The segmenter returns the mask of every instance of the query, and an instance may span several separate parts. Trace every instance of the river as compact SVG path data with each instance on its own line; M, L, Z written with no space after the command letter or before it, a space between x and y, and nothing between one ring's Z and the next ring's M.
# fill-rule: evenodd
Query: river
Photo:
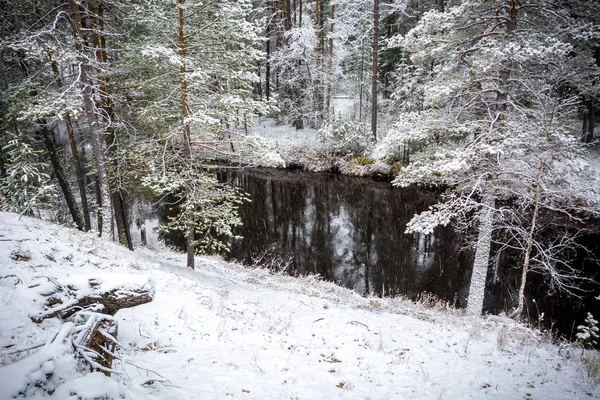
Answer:
M367 178L358 178L332 173L316 173L294 170L252 168L243 170L225 169L217 173L219 179L244 189L252 199L239 208L243 224L236 232L242 239L231 240L231 251L224 257L251 265L259 264L293 275L318 274L326 279L364 294L379 296L402 296L415 300L426 293L457 307L466 307L473 256L468 244L450 227L439 227L430 235L404 233L406 225L415 214L427 209L439 199L439 193L414 187L394 188L390 183ZM542 276L529 273L526 293L528 322L555 328L568 337L572 336L573 326L582 322L588 310L600 317L600 301L596 300L598 285L586 284L588 291L579 298L549 291ZM522 265L515 257L499 257L489 270L483 311L495 314L515 308ZM575 262L593 276L598 274L597 263L579 255ZM588 237L589 244L598 252L598 237ZM171 243L182 245L183 240L170 237Z

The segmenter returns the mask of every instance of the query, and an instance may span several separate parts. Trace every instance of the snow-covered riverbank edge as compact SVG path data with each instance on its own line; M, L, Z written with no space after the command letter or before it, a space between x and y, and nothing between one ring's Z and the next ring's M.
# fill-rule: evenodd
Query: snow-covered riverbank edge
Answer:
M27 295L27 282L40 275L61 279L82 275L110 280L112 275L124 273L147 276L154 282L156 293L152 303L118 312L119 338L125 363L118 363L123 373L108 379L96 373L88 375L65 353L53 360L54 398L104 398L159 399L337 399L571 399L600 397L600 389L593 382L580 348L550 343L543 335L519 325L463 316L461 312L395 299L365 298L351 291L313 277L293 278L227 263L217 258L199 258L195 272L185 268L185 256L165 249L139 249L134 252L88 234L9 213L0 213L0 276L17 275L20 280L0 279L0 353L51 339L62 323L56 318L37 325L28 317L36 306ZM19 357L33 357L37 350L1 357L0 382L26 383L43 372L14 368ZM31 384L23 397L42 398L50 395ZM0 383L0 398L10 398L12 394ZM148 378L157 378L153 384L141 386ZM587 360L598 356L594 353L586 353ZM165 381L159 384L158 373Z
M249 159L241 159L242 164L279 168L299 168L312 172L334 172L349 176L370 177L387 180L391 182L400 167L400 163L387 161L376 148L373 152L379 155L372 154L365 156L357 156L351 155L341 156L332 151L329 144L320 141L317 129L306 127L300 130L288 125L278 124L273 118L262 118L255 120L255 126L251 126L251 133L264 141L266 151L262 153L260 158L253 157Z

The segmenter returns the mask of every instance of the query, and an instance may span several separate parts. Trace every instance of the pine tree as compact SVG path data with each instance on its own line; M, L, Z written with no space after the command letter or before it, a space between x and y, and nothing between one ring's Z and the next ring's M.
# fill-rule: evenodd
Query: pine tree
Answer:
M262 57L258 24L248 22L246 17L251 9L251 2L222 0L205 3L179 0L176 7L158 1L153 3L148 16L146 4L147 18L152 21L152 29L146 30L147 36L140 44L143 65L154 65L140 75L141 79L131 81L142 106L139 110L141 120L146 120L146 126L152 125L153 136L151 168L142 181L158 194L173 194L181 213L164 228L184 232L187 239L188 267L194 268L194 256L195 252L212 251L227 248L227 238L232 235L231 227L240 223L236 210L242 198L239 192L217 181L206 167L205 157L235 156L237 139L244 134L246 120L256 113L267 113L269 105L252 98L253 87L258 78L255 67ZM164 32L170 32L171 41L165 41ZM174 94L165 98L165 93Z
M577 144L579 133L572 128L581 93L590 89L576 82L584 76L592 77L596 73L592 58L578 57L579 62L587 61L574 68L572 54L578 50L573 43L579 32L589 30L572 19L568 10L541 0L524 3L512 1L463 1L460 5L427 12L414 28L396 42L410 57L411 63L401 71L407 82L395 93L402 107L394 131L382 146L396 148L410 144L413 154L410 165L402 169L395 181L396 185L423 183L449 186L448 201L415 218L409 227L413 230L428 231L437 224L445 224L454 218L468 227L471 213L486 213L489 208L481 199L492 198L498 206L491 210L496 238L511 238L502 245L522 248L524 256L522 287L517 313L521 310L527 271L539 271L547 274L553 286L571 291L574 274L555 254L568 248L562 240L556 248L549 240L544 242L536 222L541 212L563 213L568 220L576 213L597 211L598 191L589 185L585 162L585 149ZM491 235L487 244L478 240L477 250L488 252Z

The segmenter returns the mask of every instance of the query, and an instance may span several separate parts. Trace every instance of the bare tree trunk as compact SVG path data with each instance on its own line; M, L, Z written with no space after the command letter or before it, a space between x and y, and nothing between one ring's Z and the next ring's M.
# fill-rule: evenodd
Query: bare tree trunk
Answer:
M271 68L270 64L271 50L271 22L269 21L267 25L266 34L266 48L265 81L265 89L266 99L269 100L270 98L270 88Z
M363 99L363 85L361 82L360 86L359 101L359 121L362 121L362 117Z
M596 107L597 107L594 101L590 100L589 104L588 127L588 131L586 143L589 143L593 141L596 122L595 119L596 111Z
M98 210L98 228L100 236L106 236L109 232L106 227L112 228L112 223L108 224L103 223L103 215L110 215L111 211L110 191L104 155L99 133L97 129L97 122L92 97L92 87L88 75L88 66L84 58L79 58L80 85L82 86L82 93L87 121L89 126L89 130L97 172L97 182L100 196L99 199L100 206ZM69 5L71 12L71 21L74 35L76 42L81 49L81 43L84 39L82 33L82 22L79 7L75 0L68 0Z
M363 107L363 94L364 86L363 82L364 76L364 63L365 65L364 59L365 55L364 50L364 40L361 44L360 48L361 54L360 66L359 75L359 82L360 86L359 91L359 122L362 122L362 117L363 117L362 113Z
M72 164L76 175L78 186L82 207L82 211L84 224L81 228L86 232L91 229L90 213L89 212L87 196L85 185L85 171L79 155L76 139L74 133L71 117L69 113L65 112L64 117L70 145ZM51 67L55 78L56 84L59 89L62 89L63 85L59 70L57 65L51 54L49 55Z
M327 92L326 109L328 113L330 113L331 107L331 97L332 75L333 58L334 50L334 42L333 38L334 28L334 22L335 4L331 4L331 21L330 28L329 49L328 72L328 81Z
M5 162L6 164L4 153L2 149L3 146L0 145L0 178L6 176L6 169Z
M536 226L540 203L542 186L542 182L544 170L544 164L541 159L539 166L536 187L536 199L530 229L528 234L523 267L522 269L521 282L519 290L518 305L516 310L511 315L512 318L519 318L524 308L524 295L527 277L527 273L529 269L531 252L533 243L533 238ZM554 110L552 110L547 128L546 127L545 138L547 141L549 134L553 122Z
M284 28L286 32L291 30L290 8L289 0L282 0L282 8L283 16Z
M482 311L485 294L485 287L487 276L492 236L493 222L493 215L495 207L495 201L492 196L484 195L482 206L479 215L479 231L473 268L467 304L467 314L474 315L480 315Z
M596 111L600 106L595 102L593 98L589 98L586 106L586 110L584 111L583 120L583 125L581 141L585 143L591 143L594 139L594 135L596 120ZM595 49L595 61L597 67L600 68L600 47Z
M374 140L377 141L377 88L378 66L378 51L379 29L379 0L374 0L373 15L374 13L373 22L374 23L373 30L373 54L372 77L372 93L371 128Z
M119 174L116 158L118 154L116 129L112 126L116 120L116 116L112 99L109 87L109 77L102 75L100 70L97 70L98 92L100 99L100 106L107 121L108 126L106 140L107 151L113 156L112 165L117 174ZM127 247L133 251L133 245L130 232L129 219L127 214L126 195L120 187L115 187L111 192L112 202L117 229L118 242L122 245ZM88 3L88 8L90 12L90 20L96 59L100 63L107 64L108 60L106 46L106 40L104 34L103 6L101 2L96 10L92 3Z
M185 59L186 53L186 45L184 31L185 18L183 5L185 0L178 0L178 11L179 15L178 22L178 28L179 54L181 57L180 74L181 103L183 122L184 120L183 133L184 155L189 162L191 162L191 149L190 145L191 135L191 129L189 121L189 113L188 88ZM195 210L184 210L186 213L191 211L192 215L188 221L186 230L187 267L194 269L195 259L194 230L193 215ZM191 189L187 188L186 191L187 202L190 203L192 196Z
M321 97L322 99L321 86L321 40L320 17L321 10L320 9L320 0L315 0L315 34L316 38L315 59L315 73L316 77L315 94L315 105L314 105L318 120L322 120L322 104Z
M74 222L79 230L84 230L84 222L81 214L70 186L67 181L66 175L58 158L54 141L54 137L53 134L47 126L43 125L41 128L41 132L55 175L66 201L69 211Z
M541 182L543 174L543 164L541 161L538 172L538 179L536 191L536 200L531 226L529 231L525 253L524 262L522 270L520 288L519 286L518 305L511 315L512 318L519 318L524 308L524 295L530 262L530 258L533 241L533 237L536 226L537 218L539 210L539 205L541 190Z

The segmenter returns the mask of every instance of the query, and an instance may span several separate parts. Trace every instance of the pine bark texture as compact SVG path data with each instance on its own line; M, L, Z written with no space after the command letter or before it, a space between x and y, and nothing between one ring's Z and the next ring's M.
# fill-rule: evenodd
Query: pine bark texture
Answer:
M85 183L85 170L79 154L77 143L74 132L71 116L68 112L65 112L64 116L70 147L72 164L76 175L80 198L82 214L84 223L83 228L84 231L89 231L91 228L91 223L86 190ZM51 54L50 56L50 61L57 87L61 90L63 87L63 82L57 65Z
M72 191L67 179L67 176L58 158L54 141L54 137L52 131L46 126L41 126L41 132L54 172L54 174L58 182L68 207L69 211L74 222L79 230L84 230L85 225L83 219Z
M333 41L334 26L335 4L331 4L331 21L330 28L329 49L328 72L327 92L326 109L329 114L331 111L331 101L332 79L333 56L334 54L334 39Z
M373 15L373 53L372 76L372 96L371 119L371 127L373 138L377 142L377 107L378 109L377 99L378 57L379 24L379 0L374 0Z
M118 146L116 130L112 125L116 122L116 114L109 87L109 77L102 74L102 71L98 70L97 75L99 100L102 111L102 115L106 118L108 127L105 141L108 154L112 156L109 162L113 170L119 175L118 160ZM117 230L118 242L133 251L133 243L131 237L126 200L126 195L120 187L113 187L111 191L111 198ZM90 11L90 20L93 37L92 43L94 45L96 60L100 65L108 63L108 58L106 46L106 39L103 33L105 29L104 24L104 8L102 4L99 4L97 9L90 3L87 4Z
M486 196L483 200L482 208L479 214L479 228L478 239L476 245L476 250L467 303L466 313L470 315L481 315L485 296L485 287L487 276L492 238L493 220L495 201L492 196Z
M189 112L188 87L186 66L185 62L186 50L186 38L184 33L185 19L184 0L178 0L178 31L179 53L181 59L180 74L181 105L183 121L183 136L184 156L187 162L191 163L191 150L190 146L191 134L191 127L189 121ZM195 260L194 231L194 224L191 220L187 224L186 231L187 267L194 269ZM186 188L186 197L189 203L192 194L191 189ZM195 210L187 210L185 211L193 214Z
M100 135L97 129L97 121L92 96L92 88L89 76L87 61L81 56L79 60L80 84L82 87L82 94L92 147L96 168L98 191L99 196L98 199L99 204L98 211L98 229L100 236L106 237L112 227L111 218L104 219L105 215L111 216L111 203L109 183L102 143L101 144ZM83 39L81 14L78 6L75 0L68 0L71 12L71 17L73 32L76 41L80 47Z

